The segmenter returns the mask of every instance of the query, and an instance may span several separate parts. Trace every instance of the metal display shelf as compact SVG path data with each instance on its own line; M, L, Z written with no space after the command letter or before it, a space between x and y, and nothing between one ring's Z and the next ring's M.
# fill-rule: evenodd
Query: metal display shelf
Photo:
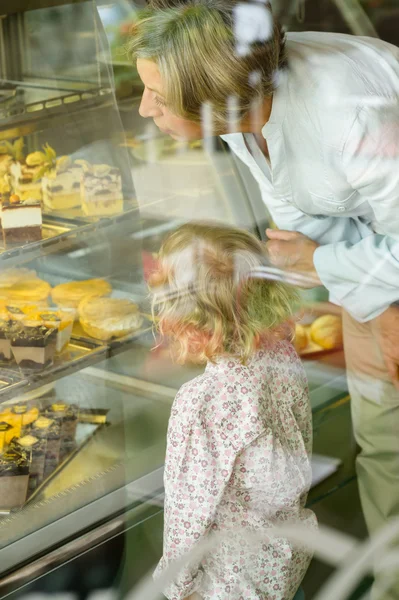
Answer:
M6 401L27 393L93 365L127 350L136 342L138 338L149 332L148 325L144 327L121 339L113 340L108 343L101 342L95 339L72 337L67 350L55 360L54 364L39 371L29 370L24 371L16 366L10 367L6 365L0 368L0 404Z
M63 118L67 122L71 120L73 114L80 113L87 119L88 111L103 108L113 107L115 102L112 89L88 89L86 90L77 90L70 93L49 98L26 104L21 103L14 106L0 108L0 139L9 139L30 134L40 129L44 122L49 129L52 120L56 120L58 126L62 125Z
M100 235L110 233L117 227L118 233L122 234L127 228L131 227L131 218L135 217L139 218L139 213L137 208L132 208L116 216L101 218L97 221L87 222L90 220L85 218L72 220L62 219L49 215L44 215L43 222L43 227L46 237L39 241L8 249L4 249L0 247L0 262L1 268L20 265L46 255L58 252L73 245L81 240L86 242L91 237L97 240Z

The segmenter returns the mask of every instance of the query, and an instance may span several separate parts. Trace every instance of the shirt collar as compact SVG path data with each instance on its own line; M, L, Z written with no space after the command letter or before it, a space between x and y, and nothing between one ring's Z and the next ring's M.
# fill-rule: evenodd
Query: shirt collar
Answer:
M285 117L287 105L288 91L288 69L277 71L276 82L276 87L273 93L272 108L271 114L269 119L262 129L262 133L265 138L274 130L280 127Z
M270 117L268 121L262 129L262 133L265 138L280 127L285 117L287 105L288 91L288 69L278 71L276 78L276 88L273 93L272 109ZM244 140L243 133L234 133L232 134L224 134L220 136L223 139L228 143L238 144L242 144Z

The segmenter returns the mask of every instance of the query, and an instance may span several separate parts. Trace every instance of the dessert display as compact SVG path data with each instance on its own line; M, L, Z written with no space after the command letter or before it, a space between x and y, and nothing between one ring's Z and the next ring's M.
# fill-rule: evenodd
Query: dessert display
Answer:
M312 341L318 344L323 348L329 350L342 347L343 343L343 338L342 321L341 316L329 314L328 315L324 315L316 319L312 324L310 328L310 334Z
M51 211L58 211L70 209L81 205L81 193L80 184L83 173L83 168L79 161L73 161L67 156L61 156L55 161L55 166L46 173L42 179L42 189L44 206Z
M108 409L86 409L60 400L40 409L33 403L20 403L2 408L0 415L0 509L7 510L21 507L41 485L46 484L80 446L77 440L77 429L79 422L94 425L89 437L96 431L96 427L106 423ZM87 424L81 427L87 428Z
M18 195L14 194L8 197L3 196L1 214L1 219L4 245L7 247L14 245L20 245L41 240L42 238L42 213L40 201L30 198L23 202Z
M78 311L80 323L84 331L90 336L105 341L122 337L140 328L143 319L136 304L129 300L125 299L97 297L87 297L80 302Z
M10 509L22 506L26 500L28 490L29 470L30 465L27 456L10 449L0 455L0 509Z
M112 216L123 212L123 199L121 175L119 169L108 165L87 165L82 176L81 185L82 209L85 215L90 216Z
M28 317L31 323L36 322L38 326L40 323L49 329L56 329L56 353L59 354L63 352L69 343L71 337L75 314L74 311L66 309L62 310L47 308L40 310L35 306L29 307L30 306L22 308L20 312L24 312L25 316ZM12 307L7 306L8 310L12 312Z
M77 281L60 284L52 289L52 299L54 303L61 307L77 309L81 301L88 296L106 296L110 294L112 290L112 286L108 282L103 279L91 279L89 280Z

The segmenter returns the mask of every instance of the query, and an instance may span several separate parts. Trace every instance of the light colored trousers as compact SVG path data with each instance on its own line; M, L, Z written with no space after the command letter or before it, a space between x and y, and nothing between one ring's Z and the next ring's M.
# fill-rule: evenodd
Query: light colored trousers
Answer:
M399 517L399 392L392 384L377 342L375 321L359 324L344 312L344 340L349 390L351 397L351 407L355 440L362 450L357 458L357 476L362 507L369 533L373 534L388 524L391 519ZM372 593L372 599L399 600L399 567L390 586L386 573L377 578ZM389 589L379 595L378 587L388 584ZM399 539L396 546L399 550Z

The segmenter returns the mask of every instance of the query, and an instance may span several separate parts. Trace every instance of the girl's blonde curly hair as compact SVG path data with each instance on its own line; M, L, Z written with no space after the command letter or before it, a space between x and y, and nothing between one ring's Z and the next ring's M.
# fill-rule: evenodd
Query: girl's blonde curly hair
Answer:
M224 355L235 357L245 364L258 347L283 336L287 337L287 324L292 318L299 296L293 288L283 283L267 279L261 269L267 264L267 253L264 244L251 234L238 228L192 223L188 223L180 227L166 239L161 248L159 256L159 268L150 279L154 320L161 335L171 339L177 360L181 363L189 362L204 363Z

